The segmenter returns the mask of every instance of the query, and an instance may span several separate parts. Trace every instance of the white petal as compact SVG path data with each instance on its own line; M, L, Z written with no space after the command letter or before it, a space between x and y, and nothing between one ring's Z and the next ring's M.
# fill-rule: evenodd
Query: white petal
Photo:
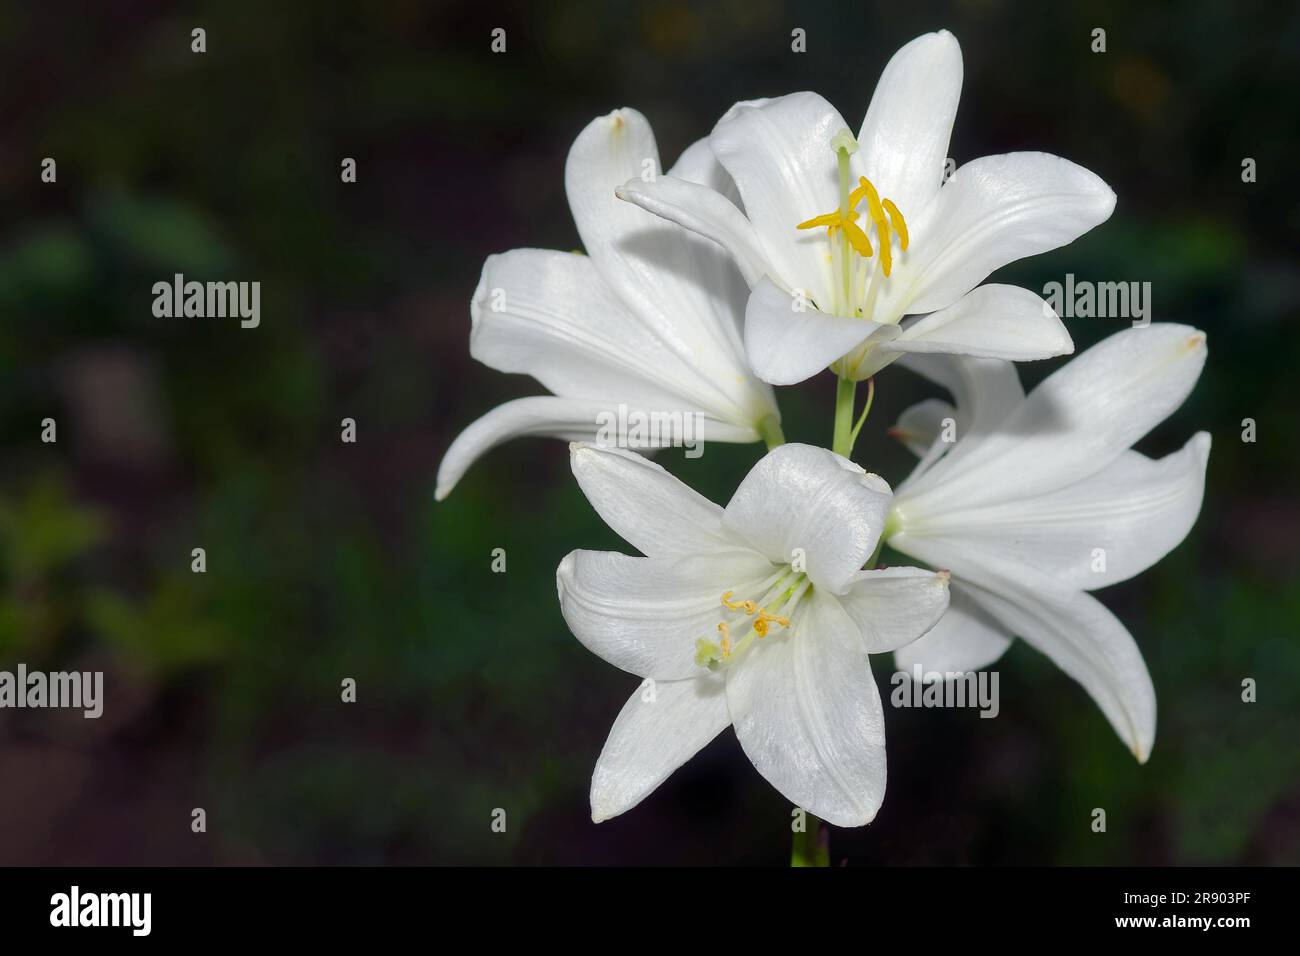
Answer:
M747 215L757 231L767 258L778 269L783 287L805 289L813 300L824 303L831 301L832 268L824 229L796 230L798 224L839 207L837 160L829 144L833 136L848 125L829 102L814 93L802 92L767 100L736 104L715 127L710 140L715 155L731 175L741 194Z
M918 465L896 491L895 506L944 480L940 476L955 470L964 456L979 447L980 437L998 429L1009 414L1023 402L1024 394L1014 364L1009 361L934 354L911 353L900 355L899 364L946 388L958 403L952 413L955 428L949 435L950 441L931 444Z
M1004 264L1065 245L1110 217L1115 203L1114 192L1095 174L1064 159L1044 153L1015 153L979 158L958 169L951 181L944 185L920 222L913 223L912 243L906 256L906 280L892 284L877 308L904 314L932 312L950 305Z
M935 626L919 639L895 651L895 669L913 676L917 667L923 676L927 673L954 674L984 670L1000 658L1010 646L1013 639L1000 624L969 596L957 581L951 581L950 601L947 611Z
M911 643L929 631L942 617L949 601L949 574L910 567L892 567L883 569L862 571L855 576L853 584L838 600L861 633L866 651L873 654L890 652Z
M1025 395L1013 363L1007 361L953 356L938 354L924 355L919 353L901 356L898 364L945 388L955 400L960 433L964 437L985 434L998 428L1009 414L1022 403Z
M924 536L957 540L1008 562L1028 565L1076 589L1093 590L1130 578L1156 563L1183 540L1199 514L1211 441L1208 433L1198 433L1178 452L1156 461L1129 450L1097 474L1048 494L985 507L950 512L926 522Z
M557 571L557 585L562 613L573 634L590 650L612 664L639 676L672 681L700 676L702 668L694 662L698 638L718 639L716 626L726 613L719 599L729 589L743 595L756 591L774 572L770 563L752 552L726 552L704 556L632 557L616 553L578 550L566 555Z
M593 438L599 429L599 416L609 408L604 403L547 396L538 396L513 400L497 407L474 422L457 436L440 463L436 482L435 499L442 500L448 496L468 468L481 456L494 447L510 439L525 436L547 436L576 440Z
M670 177L705 186L721 194L739 208L741 205L741 198L733 180L722 165L718 161L711 148L708 137L704 137L687 148L666 174Z
M685 378L676 365L694 374L689 394L699 407L717 409L722 419L753 422L776 410L770 391L754 381L745 362L739 333L747 287L717 245L617 198L616 190L632 177L661 178L655 138L645 117L634 110L619 110L591 122L575 140L566 164L566 187L575 219L586 250L600 275L658 344L657 352L674 358L669 366L655 356L646 356L664 372L675 371L674 379Z
M519 249L488 257L471 303L471 356L500 371L530 374L558 396L607 401L614 399L642 407L663 409L720 407L738 413L734 403L719 395L705 370L681 361L615 297L587 256L545 250Z
M880 326L869 320L824 314L806 303L804 312L796 308L796 300L765 278L758 285L750 296L745 315L745 347L751 367L761 380L776 385L790 385L806 380L857 347Z
M729 254L745 280L751 287L767 274L777 278L776 271L769 262L753 226L737 206L722 194L709 187L667 175L648 183L637 179L626 182L616 190L617 198L637 206L663 219L681 226L718 244Z
M1124 626L1098 600L1032 567L1002 561L967 544L914 538L904 533L891 537L891 546L928 564L949 567L959 585L1007 630L1038 649L1084 687L1140 762L1146 761L1154 740L1156 718L1154 689L1139 649Z
M900 441L918 458L925 456L942 434L945 420L952 420L955 435L956 412L952 405L939 399L925 399L902 412L895 426L889 429L888 434Z
M800 444L785 444L771 451L751 469L724 510L723 526L776 563L790 563L797 549L803 552L807 575L816 587L842 594L874 550L892 494L886 481L828 450Z
M1010 285L989 284L978 287L949 306L908 324L898 338L880 347L887 352L949 353L1019 361L1042 359L1072 353L1074 346L1068 331L1047 303L1032 291Z
M644 684L634 691L617 717L601 753L592 778L590 800L593 821L599 823L633 808L731 723L722 675L707 675L701 678L678 681L656 681L652 699L648 700L649 690Z
M962 84L963 68L960 48L955 38L945 30L917 37L894 54L880 78L858 138L866 174L882 195L891 198L906 217L919 215L939 192Z
M695 554L728 550L736 545L722 530L722 508L699 494L658 465L637 454L618 449L576 443L571 449L572 470L584 494L605 523L631 545L650 557Z
M798 608L794 634L757 641L736 664L726 670L728 704L739 742L760 773L790 801L836 826L860 826L871 822L883 801L886 779L886 757L882 706L866 653L862 649L852 621L833 599L816 593Z
M662 173L657 144L650 124L639 111L624 108L592 120L576 138L566 159L565 184L571 210L585 249L608 279L621 280L620 244L627 238L656 223L635 207L616 201L615 190L629 179L646 175L655 179Z
M1045 380L992 431L965 449L959 463L952 460L965 442L959 434L957 448L906 489L906 501L898 505L912 517L934 516L984 505L1021 500L1068 486L1104 468L1180 405L1195 384L1206 359L1205 334L1190 327L1168 323L1154 323L1144 328L1130 328L1115 334L1081 354Z

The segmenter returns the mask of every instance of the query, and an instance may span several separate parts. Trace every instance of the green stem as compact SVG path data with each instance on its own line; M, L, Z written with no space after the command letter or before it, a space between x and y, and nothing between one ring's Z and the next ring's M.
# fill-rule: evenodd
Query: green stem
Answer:
M829 867L829 831L825 829L820 819L810 813L805 813L805 832L794 834L790 867Z
M847 458L851 456L853 443L853 415L856 387L856 381L841 374L837 386L834 426L832 449L834 453Z

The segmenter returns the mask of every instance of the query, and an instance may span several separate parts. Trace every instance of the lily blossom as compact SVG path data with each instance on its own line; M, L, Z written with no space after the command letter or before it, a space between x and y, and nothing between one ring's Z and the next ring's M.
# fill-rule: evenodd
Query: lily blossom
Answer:
M894 432L923 458L893 499L885 538L891 547L925 564L951 569L952 601L945 618L922 639L895 653L898 669L949 672L979 670L1000 658L1016 635L1043 653L1083 686L1140 762L1147 760L1156 735L1155 693L1142 656L1127 628L1088 592L1131 578L1154 564L1184 539L1200 513L1211 438L1199 431L1178 451L1155 461L1129 447L1182 404L1197 380L1207 356L1205 334L1186 325L1159 323L1118 332L1066 364L1025 396L1012 363L943 356L908 356L906 364L951 392L957 407L931 399L904 412Z
M874 552L891 498L887 482L828 450L796 444L778 446L755 465L724 509L699 495L653 462L621 450L578 443L572 446L572 468L585 495L607 524L645 556L579 550L565 556L556 574L564 620L582 643L607 661L647 681L633 693L617 718L592 776L592 819L600 823L635 806L727 726L733 726L743 749L760 773L790 801L836 825L855 826L871 822L884 798L886 763L882 707L867 655L897 649L922 635L939 620L948 604L948 575L914 568L861 569Z
M731 253L752 289L745 316L745 342L751 365L762 380L779 385L799 383L829 365L843 377L862 381L906 352L940 352L1018 360L1039 359L1072 352L1073 342L1051 307L1031 291L1005 285L976 286L1006 263L1065 245L1107 219L1115 206L1114 192L1093 173L1062 158L1036 151L981 157L959 168L945 184L945 163L963 78L961 48L949 32L921 35L900 49L887 64L855 140L838 111L819 95L808 92L738 103L717 123L708 143L737 188L744 209L716 190L669 176L650 182L629 179L618 195L715 241Z
M660 176L659 153L650 124L637 110L621 109L590 122L568 152L565 174L567 196L586 254L521 248L487 258L471 303L471 355L498 371L528 373L554 394L508 401L477 420L455 439L439 467L435 497L444 499L474 460L501 442L525 434L589 440L609 431L620 446L649 448L682 443L682 416L691 416L694 441L751 442L779 436L779 415L771 389L755 377L746 363L741 336L746 289L733 265L716 245L615 198L614 189L632 176ZM702 142L688 149L669 172L683 181L725 188L725 174ZM637 429L653 416L672 427Z

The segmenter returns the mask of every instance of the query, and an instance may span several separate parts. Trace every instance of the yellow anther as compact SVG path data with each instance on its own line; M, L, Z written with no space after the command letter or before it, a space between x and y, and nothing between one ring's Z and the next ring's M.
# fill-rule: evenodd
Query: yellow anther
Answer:
M730 656L731 650L731 642L729 632L729 628L726 622L719 622L717 628L721 635L721 647L722 655L724 659Z
M768 634L769 625L774 623L782 627L789 627L789 620L782 616L769 614L765 608L760 608L752 627L761 639Z
M715 625L720 638L717 644L703 637L696 639L694 659L697 665L713 670L726 663L734 656L739 657L753 641L766 637L773 626L790 627L790 621L787 617L770 613L766 607L761 607L753 600L739 601L733 600L734 591L727 591L722 595L721 604L730 610L741 611L754 619L746 627L742 627L742 637L737 641L733 641L729 623L724 619ZM786 598L791 593L787 589Z
M854 250L862 257L869 258L874 254L866 233L852 221L847 221L843 225L847 239ZM857 218L855 213L853 218Z
M817 216L811 219L799 224L796 228L800 230L823 227L831 228L832 229L841 224L842 218L839 211L829 213ZM850 216L856 219L856 212Z
M901 250L906 251L908 247L909 237L907 226L902 213L892 201L886 198L882 203L889 216L894 229L899 236Z
M882 270L887 278L891 273L892 267L892 254L890 232L890 225L876 189L865 177L859 177L860 188L864 191L868 204L869 215L876 227L881 249L881 260Z
M859 184L847 197L847 214L839 210L819 215L797 225L797 229L827 228L828 239L833 239L837 229L843 229L846 238L855 252L864 258L871 258L874 250L866 231L855 223L859 215L854 209L865 200L868 206L868 217L877 234L880 248L882 270L887 278L892 272L892 234L897 232L902 252L907 250L909 238L906 223L900 210L891 200L881 198L873 184L866 177L859 177Z
M732 601L731 598L734 592L728 591L723 594L721 598L721 603L728 608L734 610L744 610L747 615L753 615L757 609L757 604L753 601Z

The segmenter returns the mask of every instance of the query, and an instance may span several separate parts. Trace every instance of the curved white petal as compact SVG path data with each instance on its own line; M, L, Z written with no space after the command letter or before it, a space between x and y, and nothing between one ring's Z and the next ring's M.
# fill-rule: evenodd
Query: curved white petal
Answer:
M598 433L600 414L609 410L607 403L549 396L538 396L519 399L502 404L475 421L457 436L440 463L436 481L435 499L442 500L448 496L468 468L480 457L494 447L510 439L525 436L545 436L576 440L593 438Z
M739 192L730 176L714 155L708 137L704 137L687 147L672 167L668 170L667 175L674 178L707 187L722 195L739 208L742 203Z
M949 604L949 574L911 567L893 567L858 572L851 587L837 599L858 629L868 653L886 653L912 643L931 629L940 620Z
M657 464L633 452L576 442L571 448L571 467L580 487L593 507L609 527L648 557L658 557L716 552L736 546L722 530L723 509L696 492Z
M745 347L751 367L759 378L774 385L791 385L808 379L858 346L880 326L871 320L830 315L818 311L806 302L804 312L796 308L797 301L765 278L753 289L745 313Z
M1147 760L1154 740L1156 718L1154 689L1143 658L1131 635L1109 610L1091 596L1037 569L1001 560L963 542L928 540L901 533L890 538L890 545L930 565L950 567L955 581L1007 631L1032 645L1083 686L1140 762Z
M688 406L736 412L735 404L720 397L701 369L693 368L670 351L617 299L587 256L547 250L519 249L487 258L471 304L472 331L469 350L474 358L499 371L530 374L558 396L608 401L614 399L644 407L670 409Z
M638 110L623 108L592 120L580 133L570 148L565 167L565 184L570 207L584 248L603 274L615 285L624 278L625 267L620 246L626 238L656 224L641 211L615 199L615 190L628 180L637 177L657 178L662 172L657 144L650 123Z
M936 354L915 353L901 356L897 363L947 390L954 400L961 436L973 438L993 431L1023 402L1025 395L1014 364L1008 361Z
M737 206L722 194L709 187L667 175L650 182L633 179L616 189L616 197L670 222L674 223L718 244L729 254L745 280L751 287L767 274L780 281L775 269L769 262L754 227Z
M1065 245L1107 219L1115 206L1115 195L1100 178L1080 166L1050 154L1028 152L983 157L960 167L917 222L909 221L913 234L906 260L906 275L890 285L879 303L877 315L926 313L947 307L1004 264Z
M857 139L866 173L881 195L891 198L906 217L919 215L939 192L963 79L962 55L956 39L946 30L917 37L895 53L882 73Z
M807 573L816 588L843 594L875 548L892 494L886 481L828 450L801 444L785 444L771 451L750 470L725 508L722 526L777 564L791 563L797 551L802 552Z
M719 418L755 422L776 411L771 392L752 379L745 361L739 331L747 289L721 248L616 197L616 190L634 176L653 181L662 177L655 138L644 115L626 108L592 121L575 140L565 165L566 187L578 231L597 271L645 330L658 343L657 351L673 358L656 363L681 383L690 378L689 394L698 406L719 409Z
M890 436L902 442L906 448L919 458L924 458L940 438L947 420L953 423L955 433L956 411L953 406L943 400L931 398L908 407L899 417L896 424L887 431Z
M757 641L726 673L728 704L739 742L759 772L790 801L836 826L860 826L871 822L883 801L887 776L883 714L878 690L852 621L833 599L816 593L797 609L794 634Z
M881 347L886 352L948 353L1018 361L1037 360L1071 353L1074 348L1071 337L1060 319L1043 299L1029 290L1009 285L987 284L976 288L949 306L918 319L906 326L897 338Z
M956 580L950 584L950 601L947 611L933 628L917 640L894 651L895 669L913 676L919 666L923 678L926 673L955 674L984 670L998 660L1010 646L1013 639L1000 624L971 598Z
M899 364L948 390L956 402L956 408L949 408L955 428L949 433L950 440L931 444L914 470L896 491L895 505L905 491L910 496L937 482L937 478L920 481L938 462L944 462L940 472L955 469L961 458L979 446L981 436L996 430L1007 416L1024 401L1024 394L1014 364L1009 361L940 354L909 353L899 356ZM938 435L942 436L943 415L940 419Z
M717 625L727 613L720 600L724 592L751 593L772 576L772 564L750 551L736 551L701 556L633 557L616 553L576 550L565 557L557 569L557 585L562 613L573 634L590 650L614 665L639 676L665 681L699 677L702 669L695 661L697 639L717 640Z
M1097 474L1048 494L944 514L924 523L924 536L956 540L1007 562L1028 565L1076 589L1093 590L1130 578L1156 563L1183 540L1199 515L1211 442L1208 432L1198 433L1177 453L1155 461L1130 450Z
M837 110L816 93L802 92L762 101L736 104L716 125L710 137L711 147L738 187L748 217L756 229L767 259L777 268L785 288L804 288L816 302L830 302L832 271L824 229L796 230L798 224L839 207L838 165L830 144L832 137L847 125Z
M592 777L590 799L593 822L599 823L633 808L731 723L722 676L709 674L695 679L655 682L652 688L642 684L633 692L616 719L599 758Z
M1122 330L1084 352L1047 378L995 428L968 445L960 434L956 448L915 482L900 490L898 507L914 520L984 505L1022 500L1070 485L1104 468L1180 405L1196 382L1206 358L1205 334L1188 326L1155 322L1147 327Z

